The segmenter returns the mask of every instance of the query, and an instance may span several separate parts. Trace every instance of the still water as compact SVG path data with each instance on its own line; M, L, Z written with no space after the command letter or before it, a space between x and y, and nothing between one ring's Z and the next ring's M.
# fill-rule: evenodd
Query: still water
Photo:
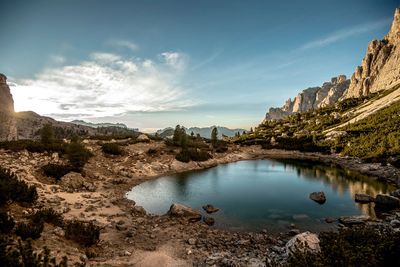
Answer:
M165 214L172 203L177 202L191 207L203 212L202 205L211 204L221 209L217 213L211 214L216 222L215 226L235 230L246 230L255 231L266 229L271 232L285 231L292 222L301 230L321 231L333 228L335 224L328 224L323 220L328 217L336 218L340 216L365 214L375 217L373 204L358 204L354 202L354 194L359 193L366 193L372 195L389 192L392 188L384 183L375 180L340 168L301 161L279 161L263 159L235 162L201 171L190 172L163 177L140 184L127 193L127 197L145 208L147 212L154 214ZM327 200L325 204L321 205L309 199L309 194L316 191L324 191Z

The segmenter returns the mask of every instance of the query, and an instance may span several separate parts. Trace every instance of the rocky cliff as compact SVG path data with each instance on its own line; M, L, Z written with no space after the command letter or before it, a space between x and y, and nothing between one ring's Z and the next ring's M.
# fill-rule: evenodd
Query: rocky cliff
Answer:
M17 130L16 121L14 115L14 102L11 94L10 89L6 81L7 80L6 75L0 74L0 141L5 140L13 140L17 139Z
M305 89L294 98L293 101L289 98L286 102L283 107L279 108L270 108L266 115L265 120L276 120L284 118L291 114L299 112L303 112L312 109L323 107L337 102L339 98L341 98L349 86L350 80L346 79L346 75L340 75L337 77L332 78L330 82L326 82L320 87L313 87Z
M343 98L343 99L347 98L365 96L371 93L391 88L400 83L400 8L397 8L395 12L394 19L390 30L383 40L374 40L369 43L366 54L362 62L361 66L358 66L351 78L351 82L349 87Z

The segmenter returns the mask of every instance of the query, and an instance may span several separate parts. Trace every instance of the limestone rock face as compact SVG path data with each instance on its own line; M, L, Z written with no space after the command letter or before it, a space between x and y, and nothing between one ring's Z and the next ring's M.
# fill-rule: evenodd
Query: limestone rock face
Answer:
M5 75L0 74L0 141L9 140L13 140L17 139L17 130L16 121L14 115L14 102L11 94L10 89L6 82L7 79Z
M278 120L286 117L294 113L307 111L314 108L318 108L327 106L336 103L338 99L342 97L344 92L346 91L351 81L347 79L345 75L340 75L332 78L330 82L326 82L320 87L313 87L305 89L294 98L293 101L289 98L286 102L283 107L279 108L270 108L268 113L266 115L265 120Z
M397 8L395 12L394 19L390 30L383 40L374 40L369 43L366 54L360 66L357 67L351 78L351 82L349 87L342 99L363 96L369 95L368 94L391 88L400 83L400 8Z

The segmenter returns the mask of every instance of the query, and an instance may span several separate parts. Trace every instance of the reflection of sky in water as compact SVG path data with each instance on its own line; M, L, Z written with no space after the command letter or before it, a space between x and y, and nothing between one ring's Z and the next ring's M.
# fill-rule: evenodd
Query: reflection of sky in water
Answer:
M373 195L380 193L385 193L389 190L386 185L370 178L341 169L312 163L292 161L253 160L221 165L207 170L173 175L146 182L133 188L128 194L128 198L135 200L137 204L143 206L148 212L156 214L165 214L173 202L181 203L200 210L202 206L209 203L221 208L219 212L212 215L216 220L217 226L235 229L257 230L265 228L274 231L284 230L289 224L294 223L302 229L315 230L322 230L333 226L323 223L323 219L327 217L333 217L364 214L375 216L372 204L358 204L353 201L355 193L367 193ZM309 194L315 191L324 191L327 197L327 201L323 206L309 200Z

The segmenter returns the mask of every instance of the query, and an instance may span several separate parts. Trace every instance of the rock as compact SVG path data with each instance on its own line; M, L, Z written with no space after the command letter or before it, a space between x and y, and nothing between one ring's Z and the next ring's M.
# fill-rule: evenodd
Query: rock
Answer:
M118 231L123 231L127 230L127 227L126 226L117 224L116 226L115 226Z
M326 202L326 198L324 192L314 192L310 194L309 198L320 204L324 204Z
M141 142L150 142L150 140L148 136L144 134L140 134L137 138L136 141Z
M168 215L175 217L187 218L188 220L193 221L200 221L202 216L200 212L189 207L177 203L173 203L170 208L168 212Z
M141 206L134 206L132 209L133 213L141 215L146 215L146 210Z
M398 7L395 12L394 19L390 30L383 40L374 40L369 43L366 54L360 66L357 67L351 78L351 81L348 89L343 99L368 95L372 93L391 88L400 82L400 74L398 66L400 66L400 10Z
M188 240L188 244L191 245L195 245L197 241L195 238L189 238Z
M0 131L0 141L3 141L18 140L17 125L16 119L14 113L14 103L13 98L11 94L10 89L6 81L7 80L6 76L0 73L0 126L1 124Z
M334 218L328 217L326 219L325 217L325 222L328 223L332 223L336 221Z
M390 225L394 228L400 228L400 220L395 219L390 221Z
M318 108L327 106L336 103L340 97L342 97L344 93L347 89L351 81L347 79L345 75L340 75L337 77L332 78L330 82L325 82L322 86L318 87L313 87L305 89L294 98L293 101L289 98L284 105L280 108L270 108L267 114L266 113L265 121L274 120L278 120L286 117L292 114L307 111L314 108Z
M288 241L285 247L287 256L288 255L293 255L296 251L303 252L308 252L315 253L320 251L320 244L319 246L320 241L317 234L312 233L308 232L304 232L299 234L298 234Z
M400 198L400 189L398 189L392 192L390 192L390 195L396 197L396 198Z
M202 207L207 213L214 213L220 210L218 209L220 208L217 208L210 204L208 204Z
M375 203L378 207L383 208L387 208L389 209L396 208L400 207L400 199L397 198L389 195L378 194L375 199Z
M355 200L356 202L365 203L374 202L375 200L372 196L365 194L355 194Z
M334 130L329 132L324 136L326 136L326 140L331 140L347 136L347 132L345 131L338 131Z
M289 232L290 235L294 236L298 234L300 234L300 230L298 229L291 229Z
M131 252L127 251L125 251L124 254L124 256L130 256L133 254Z
M371 219L370 218L370 217L366 215L362 215L358 216L344 216L339 218L339 222L345 225L352 225L359 224L363 224Z
M92 183L85 181L85 178L79 173L74 172L70 172L62 177L59 185L60 185L62 189L68 192L82 191L83 190L95 191L95 187Z
M214 225L215 221L214 218L206 216L204 216L203 219L204 223L210 226Z

